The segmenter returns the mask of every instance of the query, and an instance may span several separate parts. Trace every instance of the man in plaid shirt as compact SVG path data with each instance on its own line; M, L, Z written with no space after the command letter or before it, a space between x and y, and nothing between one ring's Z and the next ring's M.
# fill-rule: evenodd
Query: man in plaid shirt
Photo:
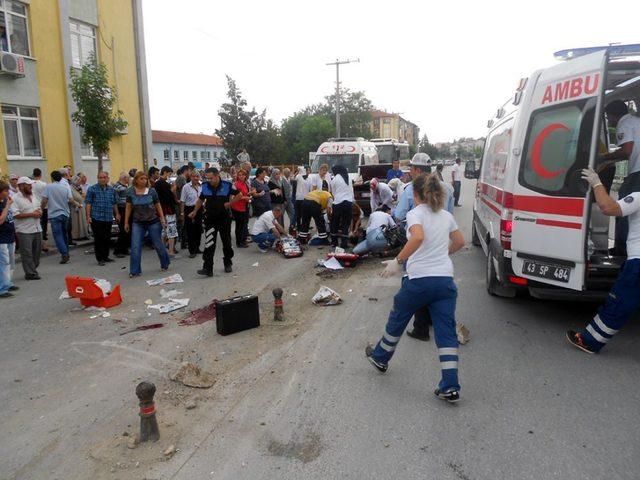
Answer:
M117 207L117 196L113 187L109 185L109 174L101 171L98 175L98 183L89 187L85 200L87 221L91 226L94 239L94 249L96 258L99 266L104 266L106 262L111 262L114 260L109 258L109 254L111 235L111 229L114 217L119 223L120 219L120 214Z

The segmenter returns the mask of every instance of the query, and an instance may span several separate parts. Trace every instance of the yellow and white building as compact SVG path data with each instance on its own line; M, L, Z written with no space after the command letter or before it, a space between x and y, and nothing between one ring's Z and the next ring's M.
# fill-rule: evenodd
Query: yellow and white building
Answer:
M118 89L119 107L128 123L125 134L113 140L104 168L114 176L133 167L143 169L151 152L151 141L141 0L0 0L0 101L3 121L0 130L0 174L30 175L35 167L41 168L46 181L50 172L68 164L73 166L74 172L85 172L92 180L97 172L97 158L90 147L81 143L80 129L70 119L75 107L69 89L71 68L80 68L93 51L107 67L110 84Z

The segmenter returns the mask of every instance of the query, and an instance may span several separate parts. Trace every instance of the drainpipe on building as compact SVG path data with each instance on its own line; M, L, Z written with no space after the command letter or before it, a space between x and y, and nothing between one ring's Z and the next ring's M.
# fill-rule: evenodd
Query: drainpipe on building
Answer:
M142 0L132 0L132 4L135 46L138 87L139 107L141 123L143 162L143 168L147 172L150 162L150 156L152 152L150 112L148 92L147 73L146 60L142 4Z

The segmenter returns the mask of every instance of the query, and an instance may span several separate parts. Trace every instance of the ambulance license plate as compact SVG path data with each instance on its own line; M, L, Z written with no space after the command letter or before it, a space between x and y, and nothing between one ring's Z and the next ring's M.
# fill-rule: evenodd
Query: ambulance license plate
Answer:
M570 278L571 268L569 267L563 267L551 265L536 261L527 260L523 260L523 274L525 274L542 278L554 280L561 282L568 283Z

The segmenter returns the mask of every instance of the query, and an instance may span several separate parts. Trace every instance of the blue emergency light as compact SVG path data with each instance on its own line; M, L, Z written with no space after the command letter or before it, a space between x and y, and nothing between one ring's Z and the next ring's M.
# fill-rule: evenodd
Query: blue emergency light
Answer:
M569 60L607 49L609 50L610 56L635 56L640 55L640 44L629 44L627 45L614 45L589 47L570 49L558 51L554 53L554 57L558 60Z

